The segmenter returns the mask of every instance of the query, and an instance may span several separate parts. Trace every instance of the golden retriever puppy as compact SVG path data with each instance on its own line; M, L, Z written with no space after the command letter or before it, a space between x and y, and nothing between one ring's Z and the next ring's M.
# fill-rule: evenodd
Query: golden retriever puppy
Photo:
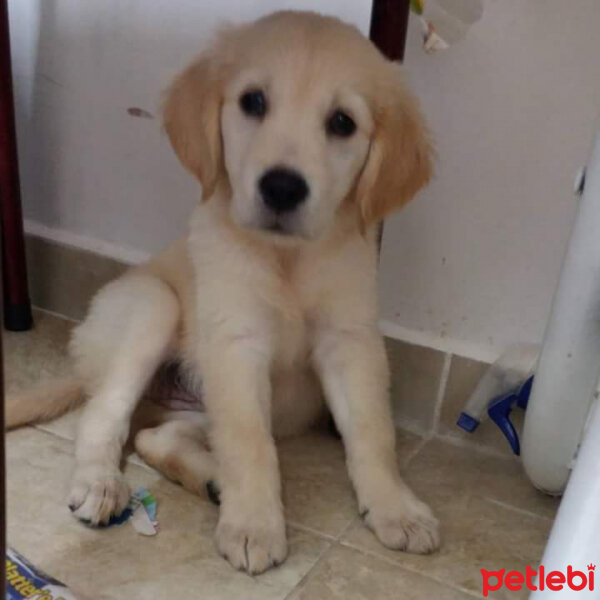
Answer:
M243 26L228 29L176 79L165 97L164 116L165 129L180 161L202 184L202 201L191 216L189 235L158 256L106 286L94 297L88 317L74 332L71 347L77 378L10 401L8 409L9 426L53 416L87 397L76 440L76 460L69 503L76 517L95 525L123 511L130 493L118 467L134 414L161 365L175 360L191 395L201 395L205 412L172 412L144 400L135 415L144 428L135 437L137 451L151 463L196 492L214 478L222 494L216 537L217 550L237 568L256 574L286 559L287 547L275 437L297 433L320 419L326 405L333 415L345 445L348 469L364 521L386 547L426 554L439 546L438 524L428 507L413 494L399 475L395 452L395 433L388 394L388 367L382 338L378 330L376 291L376 226L386 214L410 200L430 177L431 149L423 118L396 65L386 60L360 32L334 18L299 12L280 12Z

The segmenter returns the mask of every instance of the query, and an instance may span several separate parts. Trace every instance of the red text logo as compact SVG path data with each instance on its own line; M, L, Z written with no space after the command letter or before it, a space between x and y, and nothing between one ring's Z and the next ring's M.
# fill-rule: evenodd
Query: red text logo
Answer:
M585 571L575 570L570 564L567 568L566 573L562 571L551 571L547 572L544 566L540 566L538 571L527 565L525 573L503 569L496 571L481 570L483 581L483 596L487 597L490 592L497 591L504 587L511 591L520 591L524 586L531 591L543 590L560 591L566 588L576 591L588 590L593 592L595 588L595 565L589 564Z

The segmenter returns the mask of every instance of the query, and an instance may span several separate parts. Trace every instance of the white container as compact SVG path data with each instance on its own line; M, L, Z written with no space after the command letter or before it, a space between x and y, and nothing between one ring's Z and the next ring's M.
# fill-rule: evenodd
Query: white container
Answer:
M580 202L547 327L526 416L522 440L522 459L528 476L536 487L550 494L559 494L564 492L596 388L600 369L600 135L598 135L587 169L585 187ZM600 504L600 496L594 500Z

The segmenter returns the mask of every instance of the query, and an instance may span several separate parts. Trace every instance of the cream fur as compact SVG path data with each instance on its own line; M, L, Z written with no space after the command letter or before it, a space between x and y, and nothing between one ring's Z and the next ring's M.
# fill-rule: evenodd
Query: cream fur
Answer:
M99 524L123 509L130 494L119 470L120 453L135 420L137 450L150 462L197 493L208 478L215 478L223 492L216 542L219 551L236 567L257 574L285 559L287 549L275 436L295 434L321 418L325 401L334 415L346 445L348 468L365 522L387 547L422 553L433 551L439 543L437 522L428 507L417 499L400 478L395 457L395 436L388 397L388 365L377 323L375 230L380 218L410 199L429 179L431 151L422 118L396 67L384 59L358 31L334 19L308 13L278 13L249 25L227 31L175 81L165 100L165 126L178 157L204 186L204 201L194 211L187 236L147 264L134 269L99 292L84 323L76 329L71 345L77 376L89 398L79 428L70 504L77 517ZM265 215L255 185L263 170L282 163L302 173L311 187L308 199L289 220L287 237L263 231ZM138 403L160 363L172 357L182 361L191 380L201 381L206 416L171 415ZM266 89L270 111L263 121L251 120L239 110L238 98L248 86ZM357 132L348 139L332 139L323 128L330 111L341 106L357 122Z

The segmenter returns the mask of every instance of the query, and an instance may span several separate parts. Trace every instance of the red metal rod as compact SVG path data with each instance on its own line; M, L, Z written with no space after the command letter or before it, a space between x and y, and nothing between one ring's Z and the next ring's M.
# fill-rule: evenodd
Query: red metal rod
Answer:
M370 29L370 38L387 57L391 60L403 61L404 56L410 7L410 0L373 0Z
M410 0L373 0L372 7L370 29L370 38L386 57L392 60L403 61L404 57L410 10ZM379 225L378 236L378 248L381 249L383 233L383 223Z
M5 479L6 475L5 454L5 436L4 403L3 359L2 346L2 336L0 331L0 554L0 590L4 595L6 589L5 576L6 536L6 486Z
M0 220L2 228L2 252L4 311L4 322L7 329L17 331L30 329L32 323L31 309L28 290L22 212L21 208L15 121L11 65L8 10L7 0L0 0Z

